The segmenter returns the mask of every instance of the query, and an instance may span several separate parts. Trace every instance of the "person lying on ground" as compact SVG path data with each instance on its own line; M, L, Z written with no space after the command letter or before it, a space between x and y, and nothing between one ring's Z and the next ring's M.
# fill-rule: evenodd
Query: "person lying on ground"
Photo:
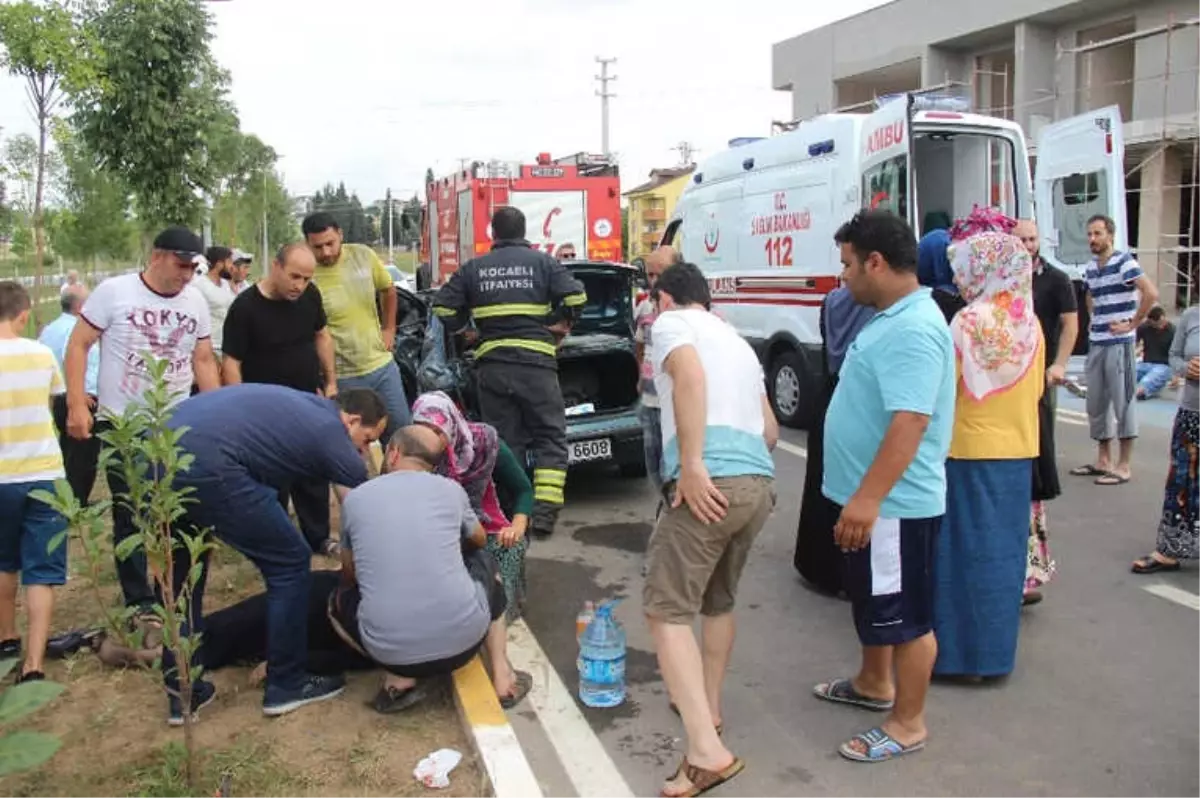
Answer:
M367 481L367 469L361 454L380 436L388 421L383 399L370 389L352 388L343 391L333 400L282 386L244 383L197 395L179 404L168 425L183 432L178 444L194 457L189 469L175 477L176 487L191 491L181 530L212 529L211 535L250 559L263 575L267 590L267 658L269 665L263 704L264 715L279 716L314 702L333 698L345 689L342 677L307 673L304 666L308 648L304 609L310 589L312 552L278 501L278 490L301 479L324 480L338 486L354 487ZM197 631L203 632L204 568L192 594L191 606ZM196 679L192 693L192 712L214 699L213 685ZM191 570L187 557L175 557L173 577L177 590ZM177 677L172 652L163 649L163 667L169 689ZM181 700L171 697L169 723L183 724Z
M250 681L255 685L265 682L268 626L268 595L262 592L204 617L204 638L198 654L200 664L205 671L217 671L227 667L254 666ZM337 571L316 571L312 574L306 613L308 634L307 673L335 676L347 671L373 670L378 666L346 643L333 628L327 613L329 598L335 593L341 578ZM161 653L158 648L138 649L124 645L103 635L90 644L103 663L113 667L150 666Z
M491 664L493 685L504 709L513 707L524 698L533 683L529 674L514 670L507 656L504 590L494 558L483 549L487 537L462 486L433 472L441 456L429 443L429 430L402 427L390 441L385 454L385 474L348 492L342 510L342 585L329 604L334 629L357 650L376 661L387 673L373 705L381 713L399 712L419 702L424 694L417 680L446 675L468 663L485 646Z

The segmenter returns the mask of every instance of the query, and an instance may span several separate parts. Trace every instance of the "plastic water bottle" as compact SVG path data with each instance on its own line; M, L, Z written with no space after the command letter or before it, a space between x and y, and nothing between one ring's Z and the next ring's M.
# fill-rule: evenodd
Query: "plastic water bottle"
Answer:
M605 602L595 609L595 616L582 635L577 663L579 675L579 698L584 705L597 708L615 707L623 703L626 693L625 679L626 637L624 630L612 615L615 602Z
M581 639L584 632L595 616L595 604L591 601L585 601L581 610L577 616L576 621L576 632L577 644Z

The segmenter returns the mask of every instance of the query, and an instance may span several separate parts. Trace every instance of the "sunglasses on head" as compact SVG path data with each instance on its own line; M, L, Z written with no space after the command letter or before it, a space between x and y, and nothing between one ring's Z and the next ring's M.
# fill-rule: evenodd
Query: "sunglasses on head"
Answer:
M181 265L194 267L197 266L199 261L202 256L198 253L182 251L173 251L173 255L181 262Z

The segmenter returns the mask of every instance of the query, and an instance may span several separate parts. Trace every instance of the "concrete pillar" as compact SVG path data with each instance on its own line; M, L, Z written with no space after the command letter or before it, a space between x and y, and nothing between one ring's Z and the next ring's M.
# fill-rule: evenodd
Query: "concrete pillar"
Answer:
M921 87L927 87L941 85L948 80L952 81L969 82L968 58L963 54L947 50L934 46L930 46L925 48L921 58Z
M1014 39L1014 58L1015 66L1013 80L1014 121L1021 125L1030 141L1035 141L1040 125L1055 120L1055 86L1056 36L1054 30L1022 21L1015 26Z
M1180 232L1183 167L1181 153L1177 148L1167 147L1163 152L1146 162L1140 170L1141 180L1138 237L1136 245L1138 260L1147 276L1157 285L1163 306L1170 312L1175 311L1175 294L1177 280L1175 266L1178 256L1173 250L1181 245Z

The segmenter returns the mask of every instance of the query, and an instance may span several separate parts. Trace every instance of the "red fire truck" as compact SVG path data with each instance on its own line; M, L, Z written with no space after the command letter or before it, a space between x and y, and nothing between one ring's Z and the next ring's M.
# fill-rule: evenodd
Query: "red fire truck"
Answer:
M527 237L533 248L553 254L570 245L578 258L599 261L619 261L621 256L620 191L617 163L603 156L580 154L553 160L543 152L533 164L510 164L496 161L471 163L466 169L428 184L420 251L421 262L428 264L433 285L441 285L464 261L490 251L492 240L490 217L499 206L513 206L523 211L527 224Z

